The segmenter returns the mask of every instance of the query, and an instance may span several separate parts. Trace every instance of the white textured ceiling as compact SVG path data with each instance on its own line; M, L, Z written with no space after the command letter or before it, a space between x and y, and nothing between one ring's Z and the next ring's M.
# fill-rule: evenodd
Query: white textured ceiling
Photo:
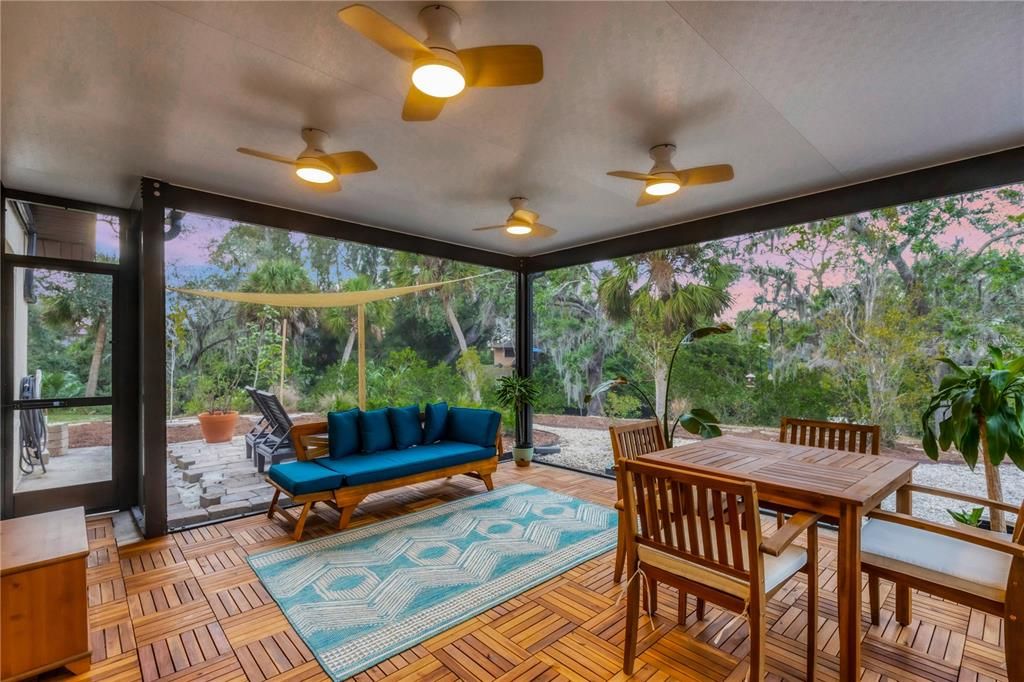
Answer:
M345 3L141 3L4 3L0 4L2 24L2 180L6 186L116 205L128 205L143 174L175 183L506 253L532 254L603 239L1024 144L1024 3L588 3L452 3L463 18L459 46L529 42L544 51L545 79L534 86L470 91L453 101L434 123L404 123L400 116L409 68L340 23L334 14ZM378 161L379 172L347 178L340 194L318 195L296 186L286 167L242 156L234 148L248 146L288 155L299 153L303 125L330 130L332 150L362 149ZM657 205L634 208L640 184L605 176L605 170L649 168L648 146L674 141L677 166L732 163L737 176L731 183L693 188ZM503 221L512 195L523 195L559 233L548 240L511 241L497 232L473 233L471 228ZM375 8L414 32L420 3L377 3Z

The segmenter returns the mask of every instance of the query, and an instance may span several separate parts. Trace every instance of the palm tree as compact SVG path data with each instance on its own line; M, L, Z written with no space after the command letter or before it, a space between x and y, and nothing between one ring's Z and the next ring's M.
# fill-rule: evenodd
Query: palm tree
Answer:
M336 337L346 339L341 360L343 366L349 362L358 331L356 310L355 306L340 308L327 308L321 314L321 324ZM366 305L366 322L368 329L378 341L383 339L384 331L390 324L393 306L390 300L382 300ZM340 290L346 292L356 292L369 290L375 288L370 278L365 275L357 275L342 283Z
M85 329L94 342L84 397L95 397L107 340L112 298L111 277L89 273L72 273L69 280L52 281L52 292L44 300L43 320L50 325L61 326L71 326L77 330Z
M266 293L296 293L312 291L313 287L308 274L302 264L287 258L276 258L261 262L248 276L242 287L242 291ZM305 323L311 319L310 310L302 308L279 308L278 312L281 320L281 364L279 384L279 397L283 402L283 391L285 371L285 361L287 341L290 326L294 326L300 330ZM252 306L245 306L242 313L247 316L259 316Z
M395 255L393 275L396 285L423 284L466 277L478 274L480 270L477 266L437 257L401 252ZM454 299L457 292L473 291L471 282L461 282L453 285L447 285L425 292L424 296L435 296L440 299L446 320L452 332L461 354L467 353L468 345L464 330L455 310ZM479 405L481 401L480 385L474 369L470 367L466 372L466 380L470 388L472 400Z
M665 411L668 361L681 333L715 317L724 311L732 301L727 289L737 274L733 266L725 265L699 245L688 245L613 260L613 266L601 278L598 285L598 296L603 309L612 321L620 323L631 322L635 341L632 346L652 370L655 388L655 407L658 415Z

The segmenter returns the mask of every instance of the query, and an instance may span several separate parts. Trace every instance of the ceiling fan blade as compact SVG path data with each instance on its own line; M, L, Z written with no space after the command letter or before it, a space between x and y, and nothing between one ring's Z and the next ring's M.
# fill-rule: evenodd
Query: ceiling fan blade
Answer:
M474 228L473 231L487 231L499 229L503 229L507 226L503 224L502 225L488 226L484 227Z
M350 174L366 172L377 170L378 166L368 155L361 151L349 151L325 155L321 157L327 163L335 168L335 172L339 174Z
M494 87L533 84L543 79L543 59L540 49L532 45L496 45L459 50L457 54L464 68L466 85L472 87Z
M294 165L296 159L288 158L283 156L248 148L241 147L236 150L243 154L290 165Z
M433 53L417 39L402 28L376 11L364 5L356 4L344 8L338 11L339 19L369 39L401 59L411 62L420 57L431 58Z
M557 231L556 229L546 225L537 223L533 225L533 232L529 235L538 238L546 238L554 235Z
M642 191L636 205L638 207L650 205L658 202L665 197L648 194L646 191Z
M511 218L533 225L539 218L539 214L529 209L518 209L513 211Z
M429 121L437 118L444 106L446 99L429 96L419 90L415 87L411 86L404 104L401 118L406 121Z
M676 174L683 186L688 186L714 183L732 180L734 177L734 172L732 166L728 164L720 164L693 168L676 171Z
M611 171L606 174L610 176L646 182L654 177L647 174L628 171Z

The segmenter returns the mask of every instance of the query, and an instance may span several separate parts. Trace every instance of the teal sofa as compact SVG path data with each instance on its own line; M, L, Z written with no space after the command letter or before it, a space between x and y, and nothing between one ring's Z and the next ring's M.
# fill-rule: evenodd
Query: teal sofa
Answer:
M365 412L357 409L329 413L327 421L295 426L291 433L298 460L271 465L266 479L276 490L267 516L279 515L292 523L292 516L278 506L281 494L303 506L295 522L294 537L300 540L309 511L320 501L333 506L340 512L339 530L347 527L358 504L371 493L435 479L464 474L480 479L489 491L493 488L492 477L502 450L500 413L490 410L449 406L445 403L428 404L422 414L416 405L400 408L390 407Z

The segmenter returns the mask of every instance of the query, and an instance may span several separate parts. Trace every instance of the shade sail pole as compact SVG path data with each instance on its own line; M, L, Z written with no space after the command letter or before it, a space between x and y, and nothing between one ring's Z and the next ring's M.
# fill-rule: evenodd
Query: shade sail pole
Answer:
M358 363L358 397L359 407L362 411L366 409L366 368L365 345L365 305L360 303L357 307Z
M279 391L278 398L283 403L284 399L283 392L285 372L287 338L288 326L287 317L282 317L282 328L281 332L282 336L280 370L279 383Z

